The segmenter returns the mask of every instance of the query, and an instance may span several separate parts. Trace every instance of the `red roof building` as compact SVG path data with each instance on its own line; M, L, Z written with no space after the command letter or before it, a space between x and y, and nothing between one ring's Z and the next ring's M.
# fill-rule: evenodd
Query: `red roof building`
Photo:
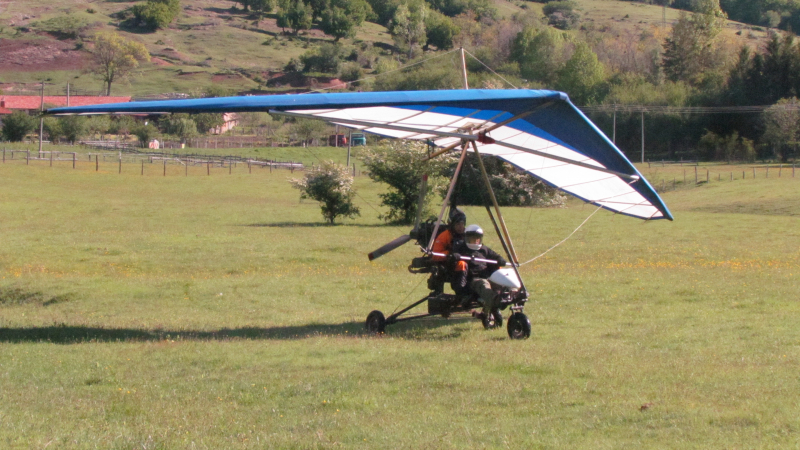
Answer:
M34 95L25 96L19 95L6 95L0 97L0 112L4 109L12 110L40 110L42 103L42 97ZM90 96L69 96L69 106L83 106L100 104L130 102L132 97ZM67 96L44 96L44 103L45 107L60 107L67 106Z

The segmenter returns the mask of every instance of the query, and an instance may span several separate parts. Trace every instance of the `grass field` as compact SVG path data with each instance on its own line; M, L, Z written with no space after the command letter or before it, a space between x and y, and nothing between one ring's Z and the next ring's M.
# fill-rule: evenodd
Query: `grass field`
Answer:
M373 308L387 312L424 295L424 275L410 276L405 267L418 252L410 244L370 264L365 254L408 230L378 221L380 188L365 177L356 178L362 217L325 227L318 206L289 187L286 170L201 174L145 172L65 165L15 161L0 165L0 218L3 239L0 260L0 448L797 448L800 431L798 276L800 272L800 179L783 174L737 180L683 185L662 194L677 220L646 223L600 211L567 242L521 270L533 299L525 309L534 326L530 340L510 341L504 330L484 331L477 321L455 318L397 324L381 337L363 335L363 320ZM531 259L571 233L595 208L572 201L563 209L508 208L504 212L523 260ZM679 178L683 167L642 167L651 180ZM468 207L469 221L489 225L481 209ZM750 171L752 166L718 166L719 173Z

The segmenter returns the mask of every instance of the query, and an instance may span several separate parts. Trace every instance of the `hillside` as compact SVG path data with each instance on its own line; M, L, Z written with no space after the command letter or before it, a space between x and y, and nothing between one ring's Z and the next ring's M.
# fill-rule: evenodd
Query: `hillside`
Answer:
M130 1L32 0L24 2L0 2L0 89L7 93L34 92L42 79L48 83L48 94L63 93L68 82L73 92L94 94L102 92L102 83L84 70L90 58L82 43L96 31L113 30L146 46L152 58L129 83L116 83L112 94L141 96L169 93L197 94L211 85L238 92L258 90L283 90L310 86L326 87L327 78L296 80L281 78L283 68L292 58L297 58L309 49L333 39L315 28L296 36L282 34L273 15L257 21L251 19L240 10L233 9L235 2L223 0L199 0L183 3L183 10L178 19L167 29L151 33L120 29L114 14L136 3ZM645 33L664 37L680 12L656 6L612 0L578 0L582 27L624 41L630 41ZM342 40L364 56L358 61L369 74L378 58L393 58L393 41L385 27L366 22L354 40ZM723 34L732 46L749 45L760 46L766 36L766 31L729 21ZM42 22L67 15L84 25L77 39L54 36L40 30ZM530 11L536 16L541 16L542 4L493 0L499 15L507 18L521 12Z

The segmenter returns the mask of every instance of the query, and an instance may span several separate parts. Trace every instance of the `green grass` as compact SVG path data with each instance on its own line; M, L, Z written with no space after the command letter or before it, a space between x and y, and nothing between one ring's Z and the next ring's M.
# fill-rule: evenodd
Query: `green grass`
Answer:
M387 312L424 294L424 276L410 276L405 267L417 252L410 244L370 264L365 254L408 230L378 222L380 188L365 177L356 178L362 217L325 227L318 206L288 186L286 171L192 173L151 171L80 168L14 161L0 166L2 180L0 276L0 446L6 448L628 448L782 448L796 446L800 429L797 366L800 361L800 332L797 327L800 262L798 178L759 178L680 189L663 193L677 220L646 223L601 211L564 244L521 270L533 297L526 310L533 323L533 336L527 341L510 341L503 330L485 332L477 322L457 317L392 325L383 338L363 335L363 320L372 308ZM531 259L568 235L595 209L572 201L565 209L507 208L504 212L522 259ZM480 208L467 208L469 221L489 225ZM764 202L785 205L764 215Z

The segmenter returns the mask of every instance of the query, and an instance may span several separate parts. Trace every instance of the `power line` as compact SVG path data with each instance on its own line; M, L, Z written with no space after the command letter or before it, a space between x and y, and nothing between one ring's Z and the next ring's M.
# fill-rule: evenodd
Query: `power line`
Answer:
M578 107L583 113L594 113L599 112L612 113L616 112L621 113L640 113L644 112L648 113L665 114L743 114L762 113L768 109L779 109L787 111L800 111L800 105L772 105L738 106L700 107L681 107L650 105L597 105L595 106L584 106Z

